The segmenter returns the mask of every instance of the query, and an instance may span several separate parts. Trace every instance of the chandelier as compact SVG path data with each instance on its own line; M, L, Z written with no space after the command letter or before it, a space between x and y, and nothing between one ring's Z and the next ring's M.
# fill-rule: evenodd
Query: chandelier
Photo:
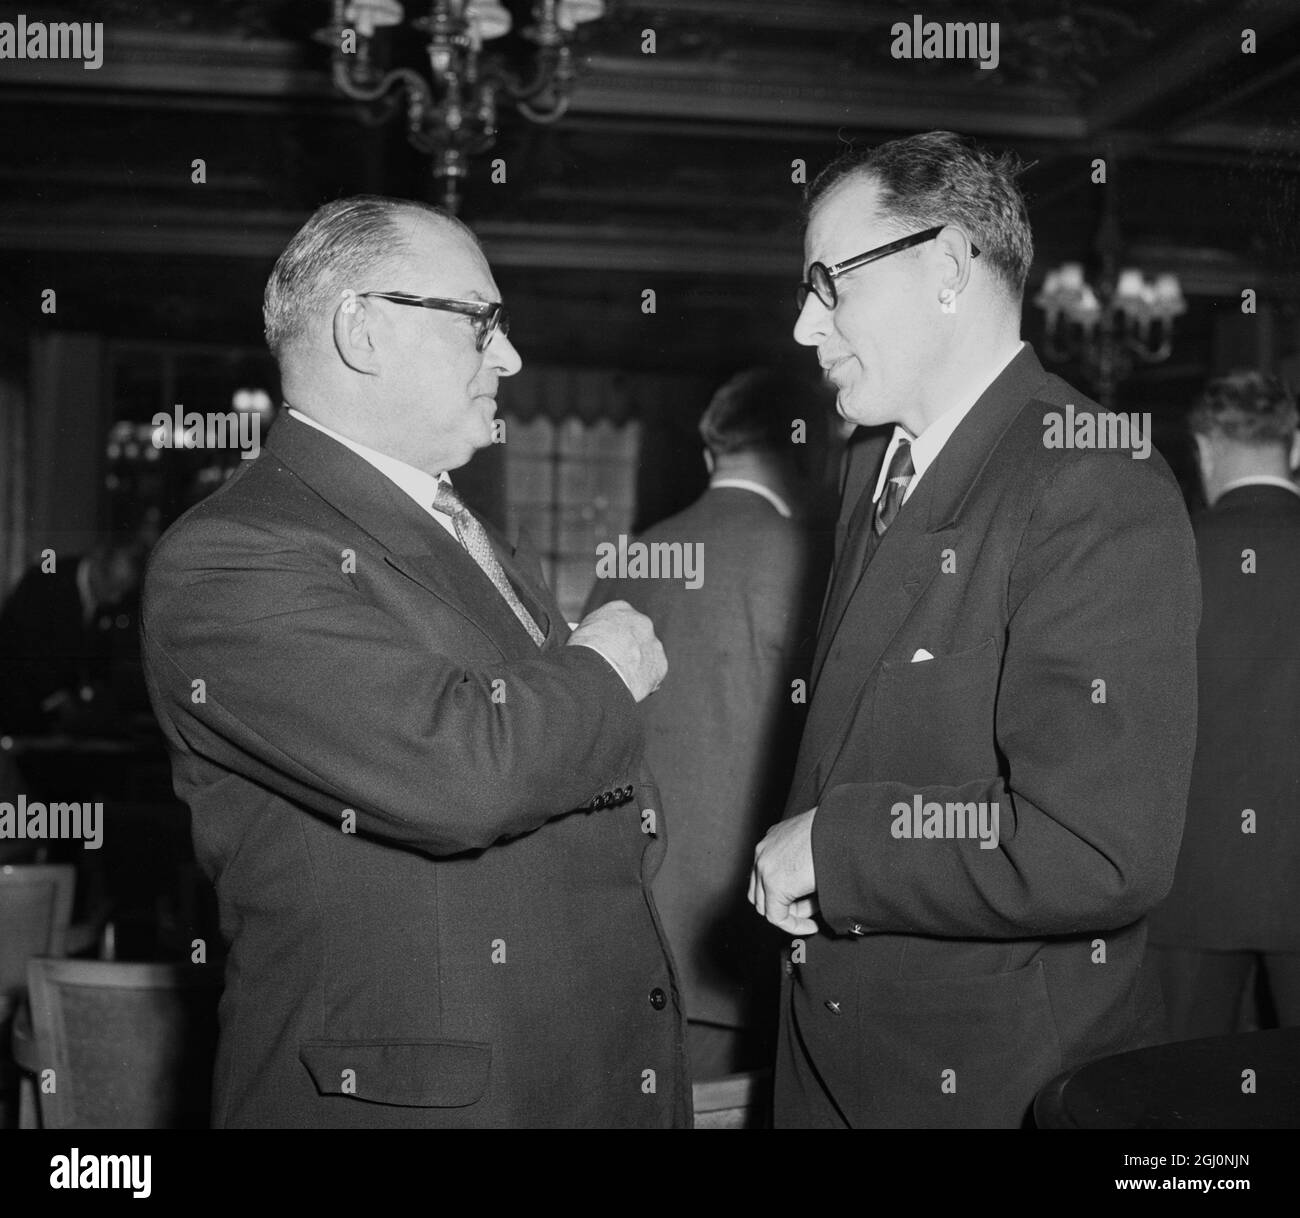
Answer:
M1118 270L1122 247L1115 204L1116 190L1109 186L1097 246L1100 257L1100 273L1095 287L1087 281L1082 262L1067 262L1048 272L1033 303L1045 312L1045 353L1054 362L1078 361L1096 390L1099 403L1108 410L1113 405L1117 386L1140 364L1155 364L1168 359L1173 349L1174 319L1188 310L1177 275L1168 272L1149 278L1133 266Z
M1095 290L1085 279L1082 263L1068 262L1048 272L1034 303L1046 312L1046 353L1054 362L1079 361L1098 390L1101 404L1110 407L1117 383L1129 375L1137 363L1154 364L1168 359L1173 349L1173 319L1187 311L1178 276L1166 273L1149 280L1136 268L1125 268L1114 278L1104 275Z
M470 159L490 150L496 142L499 101L506 98L530 121L544 124L557 122L568 109L575 72L570 41L577 26L603 16L605 0L535 0L531 24L521 31L522 37L536 46L526 79L514 74L499 55L484 55L484 45L507 34L514 24L510 11L498 0L432 0L419 6L425 15L408 17L398 0L333 0L332 23L313 37L331 47L333 84L347 97L364 103L383 102L385 120L403 111L410 145L431 158L433 176L440 184L441 204L454 215L458 208L461 182L468 176ZM422 40L430 74L393 63L405 24Z

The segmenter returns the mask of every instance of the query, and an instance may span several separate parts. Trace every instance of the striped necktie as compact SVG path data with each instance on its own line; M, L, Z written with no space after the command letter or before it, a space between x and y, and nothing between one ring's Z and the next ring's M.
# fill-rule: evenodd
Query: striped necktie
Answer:
M892 457L885 486L877 503L872 525L877 541L892 523L901 508L907 488L915 473L910 448L910 443L905 437L901 439Z
M485 529L473 515L448 483L440 482L433 504L434 509L451 517L458 537L465 549L491 581L538 647L543 645L545 637L511 585L493 550Z

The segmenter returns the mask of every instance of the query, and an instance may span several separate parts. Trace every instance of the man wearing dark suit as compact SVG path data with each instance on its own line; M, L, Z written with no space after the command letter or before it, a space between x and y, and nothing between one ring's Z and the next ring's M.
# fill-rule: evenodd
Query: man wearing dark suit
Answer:
M1098 423L1091 403L1043 368L1018 336L1022 293L1033 244L1013 165L940 131L846 154L810 187L805 252L809 278L794 337L817 350L845 417L863 425L895 424L889 443L857 446L845 486L836 563L819 633L812 701L785 816L757 848L750 895L760 913L795 936L787 966L776 1074L776 1123L788 1127L1007 1127L1022 1124L1037 1091L1062 1069L1160 1037L1161 1011L1155 979L1142 971L1148 910L1168 891L1180 836L1194 736L1197 581L1190 527L1173 477L1150 449L1059 447L1067 405Z
M1171 893L1151 918L1151 957L1161 977L1173 1040L1232 1034L1255 968L1263 969L1279 1024L1300 1025L1300 691L1300 491L1289 472L1300 452L1295 401L1278 380L1247 371L1212 381L1190 417L1209 508L1194 521L1203 590L1203 610L1198 643L1199 724L1185 832Z
M39 733L62 729L106 731L119 724L120 711L143 705L144 693L140 674L137 599L143 560L142 548L134 538L105 538L83 555L48 555L29 569L0 610L0 732Z
M636 704L662 680L665 659L648 621L625 605L607 605L570 633L531 553L509 546L463 506L446 475L491 441L498 380L519 370L490 269L469 229L423 205L364 197L323 206L282 253L266 289L267 340L279 359L286 406L259 458L188 514L161 540L148 574L143 629L152 697L172 752L177 792L191 807L196 855L215 884L229 950L214 1091L216 1125L345 1127L664 1126L690 1123L679 990L649 888L664 849L662 806L644 771Z
M641 544L690 547L704 560L697 588L680 579L615 578L597 581L587 608L620 598L650 617L672 665L660 691L641 705L647 733L647 759L673 815L673 841L654 885L656 900L683 976L692 1075L705 1079L769 1065L774 1044L779 935L754 917L743 896L755 844L780 813L793 769L807 698L793 683L806 680L829 555L811 522L810 481L819 448L820 422L806 417L822 405L818 388L771 370L753 368L730 379L715 395L699 423L711 485L695 504L640 534Z

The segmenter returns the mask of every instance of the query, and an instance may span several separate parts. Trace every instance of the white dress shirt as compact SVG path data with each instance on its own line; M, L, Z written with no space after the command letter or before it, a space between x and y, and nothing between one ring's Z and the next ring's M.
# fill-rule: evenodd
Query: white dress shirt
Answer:
M329 436L364 459L405 493L460 543L451 516L432 508L440 482L452 483L445 471L437 477L397 459L370 448L338 433L289 406L288 413L297 420Z
M792 518L792 511L784 499L769 488L753 480L738 478L719 478L710 480L709 489L721 489L726 488L747 490L759 495L768 501L783 518Z
M1024 341L1019 341L1014 351L978 382L961 400L928 426L919 436L913 437L901 424L896 426L885 456L873 495L873 502L877 502L882 494L888 471L895 452L903 439L911 439L911 453L914 473L904 493L903 503L911 496L924 473L934 461L952 434L980 398L1025 346Z

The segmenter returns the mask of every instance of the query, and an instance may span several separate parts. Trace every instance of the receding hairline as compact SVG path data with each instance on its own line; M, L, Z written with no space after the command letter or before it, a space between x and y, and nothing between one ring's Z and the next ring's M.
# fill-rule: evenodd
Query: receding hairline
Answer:
M462 250L480 262L490 278L494 278L489 264L476 235L465 225L457 219L413 207L402 211L393 219L399 238L384 264L394 268L405 259L434 253L426 242L430 236L435 241L437 251L450 247Z

